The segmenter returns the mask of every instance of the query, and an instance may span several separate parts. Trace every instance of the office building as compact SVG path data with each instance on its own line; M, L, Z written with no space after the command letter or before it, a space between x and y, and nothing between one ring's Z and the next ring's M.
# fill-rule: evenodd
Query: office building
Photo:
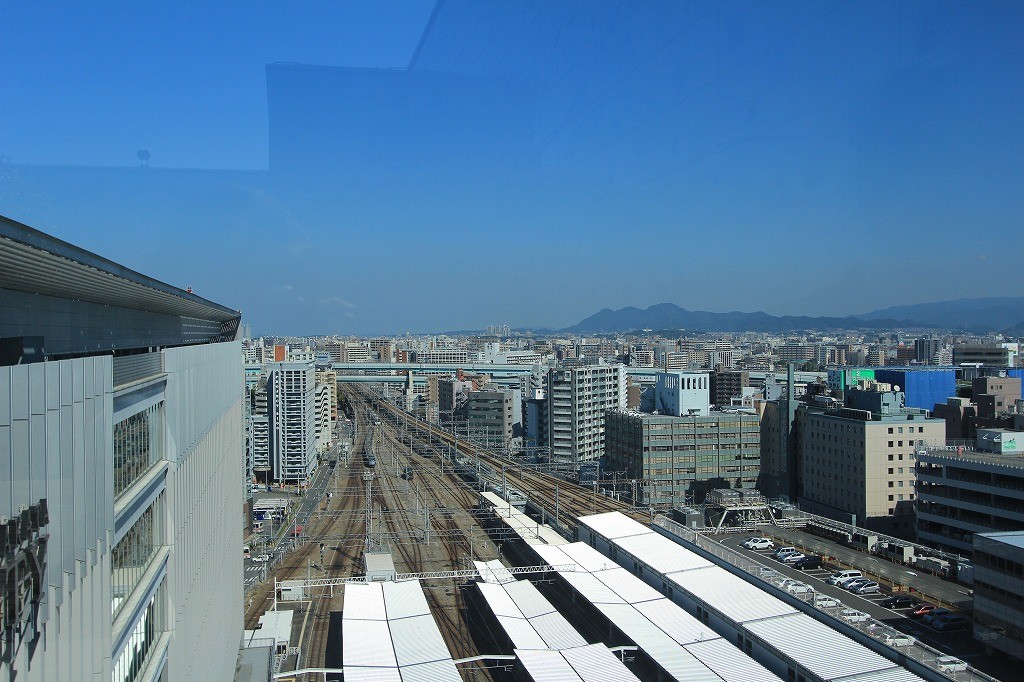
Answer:
M978 364L990 367L1014 367L1015 355L1012 347L1006 344L977 345L959 345L953 347L953 363L957 366L968 364Z
M799 364L815 359L815 346L812 344L784 344L776 347L776 354L782 363L794 362Z
M824 402L800 405L796 415L799 503L806 510L843 521L854 521L862 527L901 537L912 537L914 532L914 506L917 495L916 482L915 453L922 443L943 444L945 440L945 426L942 420L930 417L927 411L905 406L905 395L888 384L865 384L860 388L847 388L844 406Z
M268 378L268 414L270 429L271 480L288 485L304 485L312 475L318 463L316 444L315 411L315 375L312 363L270 363L266 367Z
M675 416L708 416L710 409L710 380L707 372L665 372L657 375L654 393L654 411L660 414Z
M973 400L977 406L978 416L985 419L995 419L1016 409L1016 401L1022 398L1022 381L1020 377L1006 376L985 376L973 379L972 384Z
M521 392L517 389L503 389L493 386L487 386L480 390L468 393L467 424L470 437L483 441L497 448L509 447L521 443L522 433L522 405Z
M918 454L917 470L919 498L917 512L917 536L919 541L954 553L969 554L972 550L972 535L976 533L1024 530L1024 503L1019 494L1024 487L1024 432L979 428L974 450L961 446L923 448Z
M9 519L0 562L4 584L0 678L23 682L63 680L232 680L242 631L242 540L244 449L242 347L235 339L240 313L141 274L15 222L0 217L0 405L0 469L7 489L0 497L0 516Z
M984 643L988 654L995 650L1019 660L1024 660L1024 531L979 533L973 535L973 602L974 638Z
M581 462L598 459L604 454L604 420L606 411L622 407L626 401L626 382L625 367L621 365L594 364L570 368L549 369L546 384L547 408L548 446L551 458L556 461L571 462Z
M686 416L678 417L614 410L606 414L605 436L606 442L606 466L607 470L626 471L626 477L646 481L636 492L636 503L659 506L701 503L709 490L719 488L754 488L759 475L760 449L760 427L757 415L715 412L705 416Z
M468 393L474 389L473 381L463 380L439 379L437 384L439 412L445 420L451 420L457 413L461 413L468 399Z

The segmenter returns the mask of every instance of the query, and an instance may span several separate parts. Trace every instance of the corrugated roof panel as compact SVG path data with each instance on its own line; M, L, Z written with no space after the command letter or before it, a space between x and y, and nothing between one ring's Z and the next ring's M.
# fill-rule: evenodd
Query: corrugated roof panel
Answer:
M476 587L487 603L492 612L497 616L505 616L523 618L523 614L512 598L506 591L502 585L483 583L477 583Z
M519 658L521 665L535 682L580 682L581 678L575 673L571 665L558 652L546 650L516 649L514 653Z
M498 616L497 620L511 641L514 648L535 649L548 649L547 645L544 640L536 631L532 624L524 618L520 618L504 616Z
M345 586L344 590L343 619L382 620L387 618L382 587L380 583L370 583L366 584L350 583Z
M639 612L633 606L625 604L603 604L596 606L625 636L636 644L649 657L668 674L679 680L710 680L720 682L719 678L710 672L707 667Z
M351 667L347 666L344 669L344 677L346 682L404 682L398 668Z
M399 666L413 665L428 662L443 660L451 660L451 656L436 624L432 616L426 615L408 617L389 621L391 636L396 658Z
M712 566L712 562L687 549L665 537L653 532L649 534L624 538L615 542L621 548L650 566L654 570L663 574Z
M415 580L397 582L382 582L387 618L391 620L414 616L429 614L430 610L419 582Z
M893 667L893 663L850 638L843 635L803 613L785 617L746 623L745 627L757 636L763 639L813 673L826 680L830 680L866 672L883 670Z
M525 617L529 618L557 611L550 603L529 580L520 580L513 583L508 583L502 586L506 592Z
M660 593L642 580L625 569L619 567L613 570L602 571L595 573L595 577L612 590L628 603L634 604L665 598Z
M474 561L475 568L480 575L481 580L490 583L497 583L508 582L516 580L499 559L486 562Z
M834 678L834 682L922 682L923 678L900 666L895 666L887 670L874 671L840 678Z
M634 605L637 610L665 632L677 642L684 645L696 642L721 638L718 633L704 625L698 620L668 599L664 598L659 600L646 602Z
M548 614L536 616L527 620L543 640L547 648L554 649L583 646L587 644L586 640L578 633L560 613L554 612Z
M590 546L580 542L568 544L560 547L569 558L571 562L576 564L586 570L593 572L610 569L619 567L617 563Z
M448 660L401 667L400 670L402 682L463 682L454 661Z
M387 621L379 620L363 620L343 619L342 629L343 667L358 666L397 667L397 662Z
M650 528L618 512L608 512L599 514L578 517L579 524L587 527L600 536L610 539L616 539L655 532Z
M694 643L686 646L687 651L694 655L726 682L779 682L779 678L750 657L745 655L724 637L707 641Z
M560 574L571 586L592 603L597 604L607 603L612 604L624 604L624 600L616 594L593 575L589 573L579 572L566 572Z
M716 566L704 569L685 571L669 574L667 579L734 621L740 623L776 616L798 613L797 609L778 598L764 591L722 568Z
M537 545L532 548L543 561L550 565L558 565L574 563L563 550L570 545L553 546L545 545Z
M565 659L584 682L640 682L638 678L625 666L620 659L605 646L601 644L594 644L569 649L565 649L560 652Z

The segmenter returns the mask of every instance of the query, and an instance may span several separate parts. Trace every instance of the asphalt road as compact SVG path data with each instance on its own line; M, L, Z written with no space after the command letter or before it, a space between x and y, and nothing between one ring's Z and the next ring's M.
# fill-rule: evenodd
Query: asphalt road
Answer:
M328 464L331 459L339 456L339 445L336 445L322 457L322 463L314 475L313 481L302 497L290 527L301 526L305 528L308 524L312 514L318 507L330 481L333 470ZM257 562L252 558L244 560L244 585L248 586L265 580L267 567L277 562L286 552L292 541L291 531L280 534L280 526L274 526L276 541L272 548L266 551L270 556L270 562ZM258 556L259 552L253 546L252 557ZM264 536L269 531L263 531Z

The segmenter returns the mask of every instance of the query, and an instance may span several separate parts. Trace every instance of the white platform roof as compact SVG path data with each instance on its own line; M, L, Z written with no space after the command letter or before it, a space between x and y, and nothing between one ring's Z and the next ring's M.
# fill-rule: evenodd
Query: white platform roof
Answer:
M584 682L639 682L638 678L630 672L612 652L602 645L587 645L559 651L515 650L523 667L535 682L573 682L578 680Z
M749 621L798 613L798 609L778 598L720 567L714 566L702 569L685 571L667 574L666 578L676 586L683 589L736 623L744 623Z
M647 534L629 537L612 541L615 545L629 553L635 557L640 558L654 571L665 574L695 569L716 566L713 562L695 553L687 551L680 552L681 546L666 537L652 531Z
M533 584L526 580L497 584L478 582L476 586L516 649L558 649L587 645L586 641L558 611L544 598Z
M717 611L766 645L823 679L847 682L905 682L922 680L918 676L764 590L704 558L680 544L653 532L612 539L611 545L618 547L620 559L626 552L703 605ZM710 653L700 656L725 678L744 679L754 673L740 673L726 660ZM687 645L688 650L695 653L703 651L714 652L719 645L712 640ZM660 623L657 602L637 604L636 608ZM635 522L625 516L618 522L603 518L598 525L604 528L624 528ZM758 665L754 671L765 670ZM737 658L736 665L744 664Z
M476 561L473 562L481 580L488 582L498 583L514 581L516 579L499 560L486 561L488 562Z
M648 527L618 512L607 512L604 513L579 517L578 521L580 525L584 526L593 531L598 535L607 539L619 539L631 536L655 532Z
M399 682L418 680L433 682L459 682L461 678L428 606L418 581L347 584L345 588L342 627L342 654L345 680L395 680Z
M532 545L561 545L569 543L566 539L547 525L541 524L526 514L521 512L499 496L490 492L482 492L480 497L492 506L496 514L526 543Z
M730 644L719 652L726 660L711 665L687 649L688 645L722 637L620 566L608 563L598 551L583 543L573 543L557 547L533 547L539 556L550 565L576 563L577 571L560 572L560 576L582 597L586 599L651 659L670 676L679 680L706 680L716 682L778 682L778 678ZM585 571L588 564L597 568L594 572ZM728 675L729 670L741 671L734 675Z
M822 623L804 614L781 617L745 624L748 630L775 647L824 680L836 680L868 672L876 673L897 669L908 675L907 680L921 680L916 675Z

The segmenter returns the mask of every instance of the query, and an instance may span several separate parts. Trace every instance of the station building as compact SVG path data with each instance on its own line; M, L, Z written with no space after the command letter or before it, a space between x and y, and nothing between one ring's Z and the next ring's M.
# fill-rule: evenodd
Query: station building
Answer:
M244 456L242 347L235 340L240 313L153 279L9 219L0 217L0 482L0 515L5 526L0 554L4 585L14 588L4 601L0 659L0 678L27 681L95 679L115 681L233 679L242 631L242 546Z

